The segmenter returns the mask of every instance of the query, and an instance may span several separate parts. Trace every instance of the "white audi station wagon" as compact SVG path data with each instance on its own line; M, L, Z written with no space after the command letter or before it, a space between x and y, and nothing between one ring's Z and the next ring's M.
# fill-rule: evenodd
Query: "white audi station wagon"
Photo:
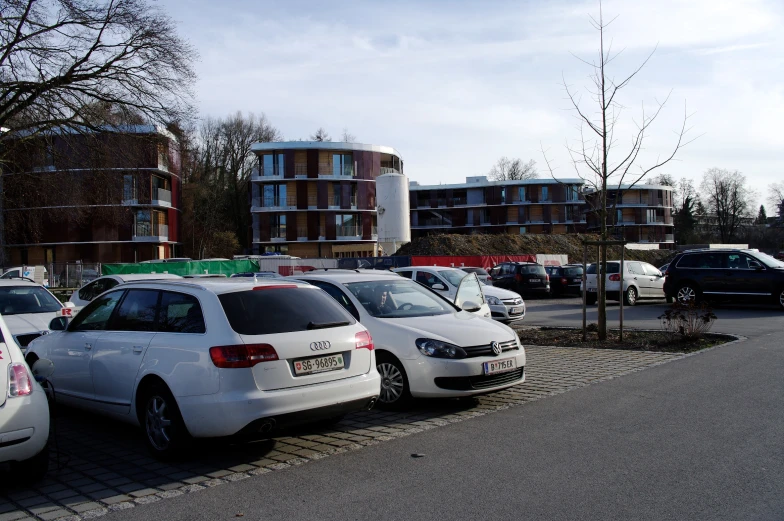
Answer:
M326 291L370 331L374 339L378 369L381 376L381 391L378 404L390 408L404 408L412 397L463 397L500 390L524 382L525 352L516 333L506 325L463 310L458 306L474 309L481 293L478 280L473 274L461 283L454 302L411 280L392 273L369 270L318 270L295 276Z
M45 358L54 362L55 370L51 380L61 401L143 426L148 447L162 458L177 452L193 437L211 437L268 432L289 424L339 417L345 413L372 407L379 395L380 379L376 370L373 341L368 331L330 297L313 286L283 280L223 279L164 280L124 283L101 295L80 311L70 323L51 324L58 331L32 342L28 351L28 363Z

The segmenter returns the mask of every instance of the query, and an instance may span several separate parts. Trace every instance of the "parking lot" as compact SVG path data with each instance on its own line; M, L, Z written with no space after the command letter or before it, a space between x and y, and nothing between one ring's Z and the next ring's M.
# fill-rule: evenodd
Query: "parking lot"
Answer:
M331 428L301 428L273 438L242 442L230 440L213 440L196 445L191 458L170 463L162 463L150 457L143 443L141 431L97 416L66 408L57 409L53 430L54 440L50 473L46 479L31 489L6 488L0 502L0 521L23 519L87 519L108 513L170 498L316 460L492 413L679 359L685 355L588 349L527 346L526 383L504 391L471 399L420 401L407 412L386 412L378 409L351 415ZM784 319L780 311L772 307L749 306L717 309L716 331L753 336L779 331ZM525 325L578 325L582 320L577 298L529 300ZM625 309L625 322L629 327L658 328L657 316L667 307L663 302L651 302ZM617 319L618 306L612 303L608 314L611 327ZM595 321L596 306L589 308L588 322Z
M87 519L113 511L158 501L322 458L476 417L677 359L682 355L560 348L528 347L527 382L505 391L468 400L445 400L421 402L408 412L393 413L376 410L354 414L330 429L304 429L276 438L245 443L215 440L198 446L191 459L169 464L159 462L149 457L139 430L96 416L65 408L58 409L54 433L56 440L49 477L32 489L9 489L0 502L0 521L34 518L43 519Z

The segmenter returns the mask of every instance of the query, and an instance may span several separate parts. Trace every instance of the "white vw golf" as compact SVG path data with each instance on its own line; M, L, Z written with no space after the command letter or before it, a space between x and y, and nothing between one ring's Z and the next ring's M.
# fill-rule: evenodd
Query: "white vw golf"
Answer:
M376 359L381 379L379 404L392 408L402 407L413 397L461 397L498 390L524 382L525 352L515 332L507 326L460 309L449 300L411 280L392 273L369 270L311 271L296 278L325 290L372 333L376 349ZM477 278L473 274L461 283L454 302L466 309L474 309L481 292Z
M285 281L224 278L133 282L122 284L94 299L68 324L52 322L55 329L65 329L45 336L29 344L28 363L38 358L52 360L56 368L52 378L58 400L143 426L149 448L157 456L167 456L180 450L191 437L211 437L272 431L276 426L341 416L345 413L372 407L379 393L380 381L375 365L373 340L367 330L324 293L308 285Z

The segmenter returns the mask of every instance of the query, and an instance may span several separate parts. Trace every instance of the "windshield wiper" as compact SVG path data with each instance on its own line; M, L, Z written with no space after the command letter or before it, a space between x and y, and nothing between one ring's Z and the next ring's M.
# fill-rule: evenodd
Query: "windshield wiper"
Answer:
M339 321L335 322L325 322L321 323L309 322L307 326L308 331L309 330L322 329L327 328L338 327L350 325L350 322L346 321Z

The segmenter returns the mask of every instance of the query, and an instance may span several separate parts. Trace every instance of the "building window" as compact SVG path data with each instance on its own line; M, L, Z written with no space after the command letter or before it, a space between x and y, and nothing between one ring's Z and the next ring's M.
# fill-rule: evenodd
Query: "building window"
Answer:
M653 223L657 222L656 211L655 209L647 209L647 222L649 223Z
M518 197L519 201L523 202L527 201L526 188L525 186L522 186L518 188Z
M519 232L520 235L523 235L527 233L527 231L526 227L522 226L521 225Z
M616 217L616 223L620 223L623 222L622 210L619 209L615 212L617 212Z
M361 230L358 221L357 216L353 214L336 214L336 236L357 236L361 235Z
M579 201L579 190L578 186L574 185L566 186L566 201Z
M574 219L575 209L573 206L567 205L565 208L565 220L568 221L573 221Z
M271 216L271 232L270 234L271 238L286 238L286 214L275 214Z
M549 201L549 189L547 186L543 186L542 189L542 201Z
M263 154L262 173L263 176L284 176L285 170L285 154Z
M354 172L352 154L333 154L333 175L339 177L354 177Z
M286 184L268 184L263 187L264 194L263 203L263 207L277 207L286 206L287 202L286 189Z
M124 175L123 180L123 201L133 201L138 200L138 194L136 180L135 176L131 174L132 175Z

